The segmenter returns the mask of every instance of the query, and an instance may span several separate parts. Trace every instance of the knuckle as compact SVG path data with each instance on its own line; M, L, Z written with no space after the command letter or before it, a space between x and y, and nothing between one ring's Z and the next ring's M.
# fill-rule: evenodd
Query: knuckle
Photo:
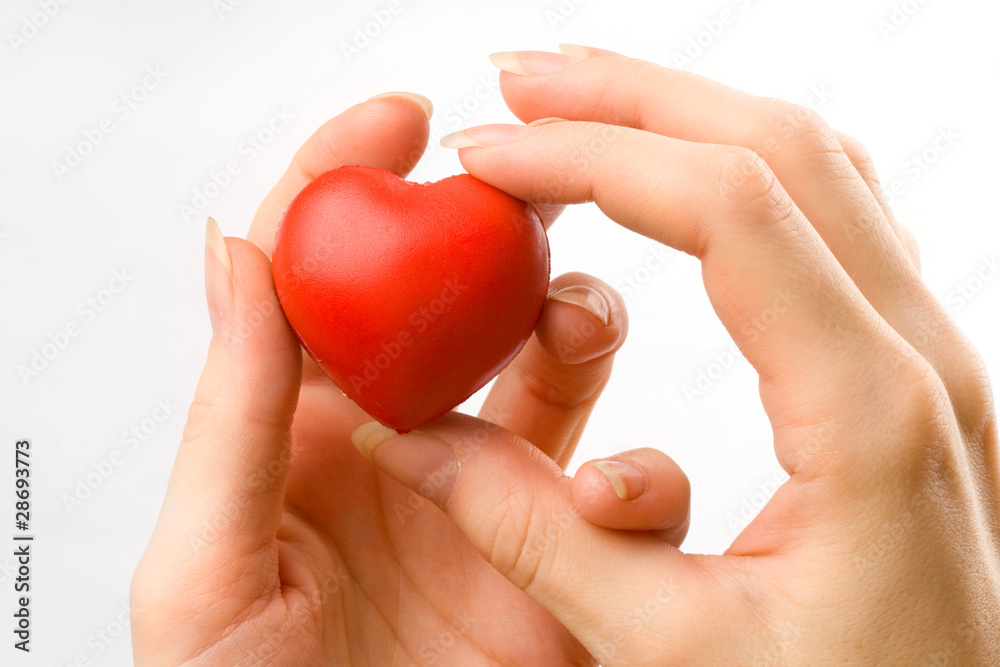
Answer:
M919 273L921 266L921 251L918 243L914 235L908 232L908 239L906 243L906 247L914 266Z
M806 107L783 100L772 98L765 101L766 108L765 113L771 131L764 134L771 137L776 134L779 141L787 141L798 149L819 152L843 152L841 145L832 130L820 114Z
M913 251L918 251L919 247L916 235L907 228L897 223L894 227L896 232L906 249Z
M858 176L852 164L835 132L818 113L808 108L779 99L765 99L763 115L766 119L760 131L760 150L770 158L781 163L796 166L805 166L822 171L836 180L850 181Z
M859 165L872 166L873 164L871 155L865 145L850 135L840 132L837 137L840 141L840 146L855 165Z
M793 205L776 177L766 162L754 151L740 147L726 147L721 162L721 169L718 178L725 207L732 213L748 214L750 221L766 223L780 222L792 215Z
M129 587L129 605L131 612L133 625L141 618L142 614L136 613L140 610L147 608L151 593L148 583L148 579L145 577L141 563L133 573Z
M860 141L853 137L842 133L839 137L841 147L852 163L865 180L871 183L878 183L879 181L873 160L868 150Z
M943 454L951 450L955 440L955 431L950 398L946 386L930 363L922 357L916 356L898 370L896 381L891 385L891 394L887 397L892 427L888 453L896 460L916 464L921 471L930 463L940 464Z
M919 271L920 265L920 248L916 236L908 229L899 224L895 224L894 229L904 249L907 253L913 263L914 267Z
M905 242L905 248L914 266L917 270L919 272L921 264L921 253L919 244L916 239L911 233L907 232L907 238Z
M210 425L218 411L217 407L218 401L206 397L199 390L189 407L187 417L182 434L182 441L189 442L201 440L211 432Z
M578 385L555 382L551 377L544 377L538 370L519 367L517 371L520 380L530 396L543 406L555 409L560 412L574 410L593 399L592 392L580 392Z
M572 169L594 177L607 162L614 157L620 139L628 134L628 129L621 126L592 121L574 121L572 132L562 133L564 143L562 149L566 156L566 165ZM559 170L553 177L563 178L564 174Z
M917 263L917 255L913 236L897 223L890 207L873 159L870 153L860 141L848 135L837 132L836 136L843 152L847 157L854 171L859 175L881 209L884 216L893 227L910 257ZM852 175L841 172L846 181Z
M609 124L626 126L637 122L642 123L648 114L646 101L635 95L630 90L635 71L641 62L631 58L594 58L588 63L594 70L601 83L594 94L588 108L594 111L600 110L601 114L594 113L590 116L603 115Z
M961 358L953 364L952 369L948 376L948 381L958 418L971 438L977 442L983 441L986 434L996 421L994 395L986 364L983 358L966 340L952 348Z
M738 204L756 199L770 190L775 177L763 159L754 151L741 147L725 147L721 156L718 180L721 191L725 198Z
M519 493L515 490L510 490L501 501L495 504L489 520L494 538L488 554L489 562L503 575L516 586L522 590L528 591L536 582L544 579L544 573L550 568L559 534L558 523L552 522L542 512L536 511L533 493Z
M489 560L497 570L518 587L525 590L536 577L538 566L537 550L528 548L532 541L533 501L532 496L523 497L514 490L510 490L502 501L496 504L489 519L492 526L494 539L489 551Z
M147 635L163 625L171 617L176 604L162 580L162 576L151 570L151 565L145 563L144 557L133 573L129 587L129 607L132 626L135 632Z

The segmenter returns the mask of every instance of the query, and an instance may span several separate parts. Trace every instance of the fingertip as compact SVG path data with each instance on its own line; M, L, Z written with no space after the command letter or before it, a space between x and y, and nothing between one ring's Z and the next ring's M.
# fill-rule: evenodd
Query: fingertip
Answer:
M627 312L621 295L610 286L596 278L580 273L563 274L551 282L548 297L536 330L538 341L546 353L564 364L575 365L603 357L617 351L623 343L627 332Z
M566 206L562 204L555 204L540 202L531 202L535 209L545 228L548 229L562 213Z
M274 360L275 355L284 355L286 362L299 368L301 364L301 347L285 317L275 289L270 260L259 247L249 241L233 237L226 237L225 242L232 264L232 279L235 295L235 301L233 321L227 332L227 340L233 348L246 348L246 355Z
M271 261L260 248L247 240L236 237L225 237L224 242L230 258L233 279L242 289L240 294L244 299L258 295L265 288L268 283L273 287L273 278L271 274Z
M305 186L327 171L346 165L363 165L391 171L401 177L406 177L423 156L430 133L428 118L430 101L413 93L392 93L378 96L350 107L321 125L296 152L287 171L263 201L255 216L248 237L269 256L273 250L275 234L282 218L290 203Z
M582 464L572 481L571 492L582 517L592 523L610 529L650 531L677 547L686 534L690 515L690 485L686 476L673 460L658 450L642 448Z
M376 100L382 100L390 103L396 100L406 101L417 105L424 114L428 121L432 118L433 112L433 103L426 97L416 93L400 91L394 91L379 94L369 98L368 102Z
M625 461L607 460L603 461L590 462L592 466L600 471L617 496L622 501L630 501L636 499L646 491L647 483L646 477L642 469Z
M205 280L206 294L213 335L218 335L227 329L232 321L235 303L232 260L225 240L215 220L210 216L207 221L205 240Z
M574 500L579 506L582 516L593 523L606 526L608 514L618 515L620 504L634 501L646 492L648 484L647 476L642 469L625 461L609 458L600 460L589 461L580 466L573 478L571 487Z
M425 151L429 135L428 113L432 110L430 101L413 93L390 93L372 98L349 108L320 127L299 150L293 162L311 181L326 171L338 166L360 164L389 170L404 178L413 168Z
M599 320L602 327L608 327L610 315L610 306L606 298L599 291L588 285L571 285L559 289L549 294L548 298L554 300L579 306L590 313Z

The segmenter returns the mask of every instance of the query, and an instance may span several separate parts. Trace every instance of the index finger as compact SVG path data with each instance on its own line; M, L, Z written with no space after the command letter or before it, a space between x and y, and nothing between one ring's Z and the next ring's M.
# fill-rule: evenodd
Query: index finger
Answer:
M275 234L286 209L294 197L307 185L322 173L346 165L362 165L384 169L404 177L413 169L425 150L429 133L428 121L432 113L432 103L425 97L412 93L395 92L377 96L349 108L320 127L296 153L285 173L263 201L254 217L248 236L249 240L262 249L269 258L272 254Z
M790 474L800 471L809 479L822 469L846 474L857 469L857 455L881 455L866 442L863 416L908 416L893 399L933 380L928 365L873 309L760 157L747 148L688 142L630 128L590 122L565 121L536 127L494 125L469 129L441 143L461 149L460 159L472 175L529 201L539 194L553 193L563 203L593 201L611 218L625 227L700 258L705 286L716 312L743 353L759 373L762 400L776 430L775 447L780 462ZM833 425L837 438L829 437L831 415L838 416ZM872 369L859 378L857 368Z

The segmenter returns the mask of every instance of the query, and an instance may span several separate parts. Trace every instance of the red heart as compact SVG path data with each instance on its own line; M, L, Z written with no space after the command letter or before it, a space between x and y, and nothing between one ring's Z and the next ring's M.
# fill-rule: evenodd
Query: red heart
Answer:
M273 280L285 315L305 349L343 392L379 422L403 432L444 414L476 392L509 363L528 340L541 313L548 286L549 256L547 237L535 210L528 204L464 173L428 185L408 182L387 171L363 166L346 166L326 172L303 189L287 209L276 235L273 257Z

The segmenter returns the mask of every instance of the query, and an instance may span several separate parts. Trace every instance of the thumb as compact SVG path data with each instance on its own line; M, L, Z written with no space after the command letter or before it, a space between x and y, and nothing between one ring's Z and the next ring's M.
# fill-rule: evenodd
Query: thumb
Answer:
M602 664L632 664L629 659L642 640L629 635L629 615L649 599L657 604L665 628L678 627L684 592L704 577L685 561L680 551L649 533L615 531L592 524L581 517L573 501L570 481L553 461L523 439L492 424L453 412L402 436L374 421L357 428L352 437L356 447L383 472L440 506L490 564L562 622Z
M151 546L169 549L183 563L196 553L203 564L216 553L224 563L248 553L260 553L260 546L274 539L281 517L284 483L290 455L290 429L301 379L301 350L283 315L274 289L269 262L261 250L243 239L224 239L211 218L206 233L206 287L213 331L208 357L191 406Z
M225 240L211 218L206 231L206 287L213 332L207 360L192 403L157 524L149 544L133 574L129 597L133 608L146 610L134 618L132 629L135 655L171 655L170 664L179 664L214 641L258 600L267 600L279 585L276 535L281 517L290 442L289 432L301 378L301 350L279 307L272 280L269 261L260 249L241 239ZM198 619L178 633L179 619Z

